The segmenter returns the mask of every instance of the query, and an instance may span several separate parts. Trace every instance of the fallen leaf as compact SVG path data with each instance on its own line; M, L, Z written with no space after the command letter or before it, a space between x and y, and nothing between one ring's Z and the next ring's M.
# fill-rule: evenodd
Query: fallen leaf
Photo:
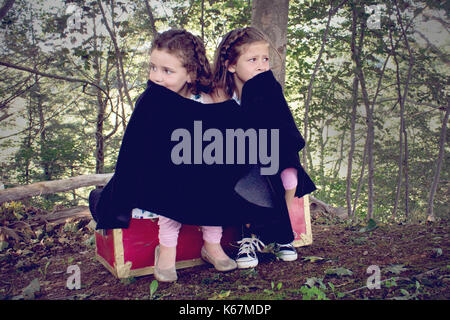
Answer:
M316 284L319 285L320 288L325 289L326 289L326 287L323 282L323 280L322 278L312 277L306 280L305 284L311 288L315 286Z
M36 278L32 280L29 285L22 290L23 297L26 299L33 299L35 298L35 294L40 291L40 285L39 280L40 279Z
M303 257L304 262L305 261L308 261L313 263L317 261L321 261L325 259L324 258L316 256L306 256L308 257Z
M443 254L443 250L440 248L434 248L432 249L434 253L434 257L438 257L442 255Z

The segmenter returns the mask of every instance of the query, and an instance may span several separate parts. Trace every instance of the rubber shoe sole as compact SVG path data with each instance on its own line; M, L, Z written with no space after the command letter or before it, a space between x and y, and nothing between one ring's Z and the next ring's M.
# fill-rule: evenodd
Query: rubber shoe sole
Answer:
M247 259L243 258L245 259L238 259L236 260L237 266L240 269L244 269L253 268L257 266L259 262L258 259Z

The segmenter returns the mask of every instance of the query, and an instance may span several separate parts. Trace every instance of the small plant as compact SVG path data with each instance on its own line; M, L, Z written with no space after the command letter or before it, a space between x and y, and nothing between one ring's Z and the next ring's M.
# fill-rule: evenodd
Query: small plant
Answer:
M338 291L336 291L336 289L333 283L332 282L328 282L328 284L332 292L335 296L337 298L343 298L345 295L346 294Z
M43 278L43 281L47 280L46 279L47 271L49 264L50 266L51 261L49 261L45 264L44 269L40 268L39 267L39 272L40 272Z
M228 299L231 293L231 290L220 290L222 291L218 293L214 293L213 297L209 299L214 300L219 300Z
M248 278L250 279L254 279L258 278L259 275L257 270L254 268L250 268L248 269L244 269L240 271L241 278L242 277Z
M223 278L221 274L217 273L216 273L209 277L205 278L201 280L201 283L204 285L208 285L215 282L223 282Z
M408 290L401 288L400 291L402 294L402 296L391 298L394 300L417 300L419 295L420 295L421 287L420 283L417 281L416 281L414 286L415 292L411 293Z
M158 288L158 282L157 280L153 280L150 284L149 288L150 292L150 299L154 299L155 294Z
M310 287L308 286L302 286L300 289L301 294L302 292L302 299L305 300L329 300L326 296L326 295L322 290L315 286Z
M276 291L280 291L282 287L282 282L280 282L276 285L276 289L275 286L275 284L272 280L271 283L271 287L270 291L269 289L264 289L264 292L271 295L274 294L275 294L275 288L276 290Z
M129 285L135 282L136 282L136 278L132 277L127 277L129 278L124 278L120 280L121 283L125 285Z
M395 278L391 278L393 279L388 279L384 281L384 286L387 288L391 288L397 286L397 284L395 280Z

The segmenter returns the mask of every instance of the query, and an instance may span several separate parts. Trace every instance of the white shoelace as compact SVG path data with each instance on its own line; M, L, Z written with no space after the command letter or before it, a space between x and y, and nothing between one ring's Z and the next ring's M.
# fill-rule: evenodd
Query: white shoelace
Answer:
M255 250L259 250L257 251L261 252L265 246L265 244L260 240L257 238L254 237L250 238L244 238L236 243L240 244L240 248L238 254L238 255L245 254L250 254L255 253Z

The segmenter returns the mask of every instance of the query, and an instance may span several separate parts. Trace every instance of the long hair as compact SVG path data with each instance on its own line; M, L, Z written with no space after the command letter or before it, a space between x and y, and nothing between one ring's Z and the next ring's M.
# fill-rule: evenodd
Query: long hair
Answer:
M231 98L235 89L235 85L232 73L227 70L229 65L234 64L243 52L245 46L257 42L263 41L271 44L267 37L259 30L253 27L248 27L244 28L235 29L227 33L223 38L216 51L213 68L213 87L222 89Z
M195 94L202 92L209 93L211 90L211 80L212 76L211 67L208 61L205 48L201 39L198 37L185 30L172 29L157 35L152 44L150 51L150 53L155 49L168 51L168 53L176 55L182 62L183 66L191 76L192 80L192 84L189 84L191 92Z

